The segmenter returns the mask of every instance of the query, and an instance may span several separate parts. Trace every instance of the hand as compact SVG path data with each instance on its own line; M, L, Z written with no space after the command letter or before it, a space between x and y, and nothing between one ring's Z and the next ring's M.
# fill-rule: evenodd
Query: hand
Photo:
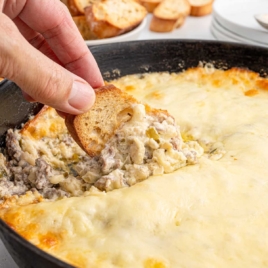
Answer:
M78 114L86 111L93 105L95 98L95 94L93 88L99 87L103 85L103 80L96 62L86 45L71 17L65 5L58 0L0 0L0 77L4 77L13 81L21 88L26 99L30 101L37 101L53 107L62 112L74 114Z

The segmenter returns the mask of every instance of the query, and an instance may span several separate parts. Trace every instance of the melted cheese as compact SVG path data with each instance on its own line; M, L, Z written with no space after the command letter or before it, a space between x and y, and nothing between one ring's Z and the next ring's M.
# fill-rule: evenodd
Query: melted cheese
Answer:
M75 143L70 142L66 145L63 141L64 138L69 138L68 132L64 122L64 119L57 114L56 110L45 105L37 115L26 123L22 130L19 131L19 138L20 146L24 153L23 157L30 163L34 165L36 159L42 155L45 160L49 164L54 167L63 169L68 171L67 162L70 161L77 161L79 156L85 155L85 152Z
M40 203L21 206L4 203L0 212L0 216L17 231L38 247L78 267L140 267L144 268L235 267L268 267L268 170L266 166L268 159L268 81L251 72L237 70L223 71L197 68L180 74L153 74L128 76L114 82L117 86L127 90L131 88L131 94L153 107L167 109L173 115L180 126L184 139L190 140L198 140L206 152L199 160L197 165L187 166L173 173L152 177L129 188L124 188L105 193L92 188L87 197L72 197L53 202L45 201ZM254 90L255 94L249 94L249 90Z

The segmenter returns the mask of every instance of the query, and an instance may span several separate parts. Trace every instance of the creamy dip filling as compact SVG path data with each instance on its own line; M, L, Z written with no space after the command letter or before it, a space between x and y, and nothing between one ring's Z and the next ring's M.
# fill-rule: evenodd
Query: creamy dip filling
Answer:
M111 191L99 191L94 185L83 196L72 198L64 198L56 201L44 200L40 202L38 193L29 191L26 195L10 198L1 204L0 217L21 235L36 246L76 267L101 268L153 268L202 268L206 267L229 268L268 268L268 171L267 167L268 155L268 81L257 74L249 71L234 69L223 71L210 68L194 68L179 74L159 73L127 76L113 82L115 86L129 92L137 99L148 104L152 107L168 109L180 126L183 143L197 141L205 151L196 164L185 166L171 173L153 176L130 187L126 187ZM68 170L87 157L75 143L67 141L68 134L64 133L44 143L42 139L34 143L26 137L17 138L27 161L40 157L53 167L58 166L68 174L74 172ZM3 169L2 174L10 171Z
M40 140L36 141L24 136L17 130L9 130L6 141L7 161L2 153L0 160L0 197L25 194L28 190L37 191L47 199L55 199L66 196L81 196L93 186L103 191L109 191L124 187L128 187L144 180L153 175L159 175L172 172L187 165L197 163L197 159L203 154L203 148L195 141L183 142L180 132L179 126L177 126L173 117L161 112L148 115L143 104L134 104L132 108L133 112L130 119L121 126L107 143L99 156L91 158L78 149L76 144L68 133L52 138L45 137Z

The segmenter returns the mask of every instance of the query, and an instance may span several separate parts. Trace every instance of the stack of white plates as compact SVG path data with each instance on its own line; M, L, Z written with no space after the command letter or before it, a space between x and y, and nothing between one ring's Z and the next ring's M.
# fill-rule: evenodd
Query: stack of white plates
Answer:
M255 19L254 15L264 13L268 13L268 0L215 0L213 8L213 17L211 25L211 31L215 38L224 41L230 41L249 44L257 45L261 46L268 47L268 30L260 26Z

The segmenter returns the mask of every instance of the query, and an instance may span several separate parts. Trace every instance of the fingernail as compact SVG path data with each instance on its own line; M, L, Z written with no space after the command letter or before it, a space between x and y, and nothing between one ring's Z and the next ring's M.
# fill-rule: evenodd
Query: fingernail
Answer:
M84 112L90 109L94 103L95 99L95 95L94 91L90 86L90 85L82 81L76 80L75 79L68 101L69 105L70 105L74 108L83 112Z

